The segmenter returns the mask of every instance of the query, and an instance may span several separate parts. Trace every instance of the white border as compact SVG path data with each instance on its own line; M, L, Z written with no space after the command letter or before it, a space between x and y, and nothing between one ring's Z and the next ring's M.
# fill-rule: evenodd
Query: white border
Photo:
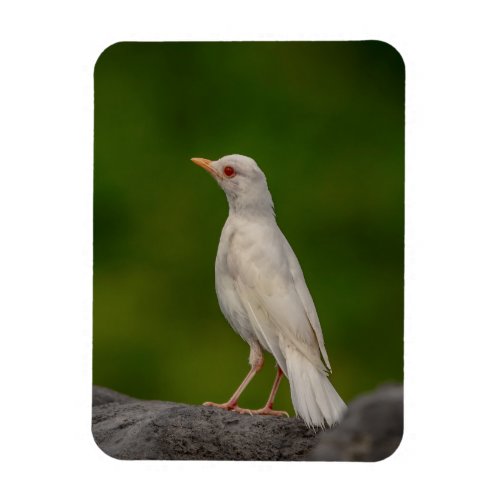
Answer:
M297 498L439 498L457 494L482 499L498 488L494 482L499 441L497 384L499 248L498 225L498 153L499 79L497 23L492 1L479 3L368 1L334 2L310 0L306 3L253 0L239 4L233 0L202 2L119 1L74 3L48 0L44 2L11 2L0 14L2 45L2 130L0 200L2 223L2 369L3 489L10 493L6 498L147 498L166 496ZM395 455L380 464L125 462L110 459L94 446L90 432L92 265L92 187L93 65L100 52L112 43L125 40L277 40L385 40L399 50L405 60L407 73L406 194L406 325L405 368L406 418L404 443Z

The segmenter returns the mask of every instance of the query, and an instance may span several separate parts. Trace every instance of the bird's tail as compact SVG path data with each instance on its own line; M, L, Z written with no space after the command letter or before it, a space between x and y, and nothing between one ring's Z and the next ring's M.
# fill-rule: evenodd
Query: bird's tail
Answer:
M293 348L289 348L286 354L287 373L290 384L292 400L295 411L304 421L308 427L331 427L340 421L347 407L330 382L324 372L320 370L300 352Z

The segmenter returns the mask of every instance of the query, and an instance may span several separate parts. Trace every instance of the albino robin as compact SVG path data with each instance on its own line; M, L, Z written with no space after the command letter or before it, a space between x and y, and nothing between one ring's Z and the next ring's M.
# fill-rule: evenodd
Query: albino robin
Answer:
M291 247L276 222L273 203L264 174L252 158L234 154L215 161L193 157L193 162L209 172L226 194L229 205L229 215L222 231L215 264L216 291L221 310L231 326L250 346L250 371L228 402L221 404L208 402L204 404L242 413L266 415L285 415L287 413L273 410L274 399L283 373L289 379L294 409L308 426L321 427L332 426L340 420L347 407L328 379L327 374L331 370L317 313L298 261ZM248 410L237 406L240 395L263 364L262 348L271 353L277 361L277 374L268 401L262 409Z

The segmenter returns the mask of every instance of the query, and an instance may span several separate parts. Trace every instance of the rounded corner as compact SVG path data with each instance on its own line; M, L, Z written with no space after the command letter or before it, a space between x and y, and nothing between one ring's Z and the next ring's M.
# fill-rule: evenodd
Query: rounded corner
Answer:
M374 40L370 40L370 42L383 46L388 50L393 53L393 54L399 61L403 69L404 73L406 73L406 67L404 58L400 51L394 45L389 42L383 40L373 39Z
M102 64L102 60L113 50L118 46L120 46L126 43L125 41L119 41L113 43L102 50L96 59L94 65L94 76L99 65Z
M90 429L92 440L98 450L99 450L107 457L117 461L123 461L126 460L112 455L109 453L103 448L102 449L101 445L97 442L93 429L92 425Z
M403 426L403 431L401 437L398 444L394 450L388 455L384 457L377 460L374 460L373 463L381 463L387 461L387 460L392 458L398 451L401 447L401 445L404 439L404 428Z

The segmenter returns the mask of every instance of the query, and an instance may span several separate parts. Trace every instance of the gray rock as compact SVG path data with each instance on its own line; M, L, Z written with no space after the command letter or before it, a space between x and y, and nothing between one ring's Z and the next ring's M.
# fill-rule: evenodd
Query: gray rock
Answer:
M305 426L301 420L294 418L242 415L212 407L194 406L169 402L135 400L105 388L95 387L94 392L93 422L92 431L97 444L104 452L112 457L120 459L225 460L301 460L315 443L316 433Z
M94 407L112 402L123 403L127 402L138 401L137 400L128 396L108 388L95 386L93 389L92 406Z
M215 408L158 401L145 401L132 398L103 387L94 387L92 431L97 444L106 454L119 459L227 460L277 460L374 461L383 459L393 453L401 440L403 428L403 392L401 386L384 386L368 395L361 396L352 402L344 420L340 426L322 433L307 428L301 420L294 418L242 415Z
M307 456L307 460L332 461L378 461L386 458L393 454L401 442L403 433L403 386L392 384L383 386L371 393L359 397L349 404L349 409L340 426L322 433L319 437L319 442Z

